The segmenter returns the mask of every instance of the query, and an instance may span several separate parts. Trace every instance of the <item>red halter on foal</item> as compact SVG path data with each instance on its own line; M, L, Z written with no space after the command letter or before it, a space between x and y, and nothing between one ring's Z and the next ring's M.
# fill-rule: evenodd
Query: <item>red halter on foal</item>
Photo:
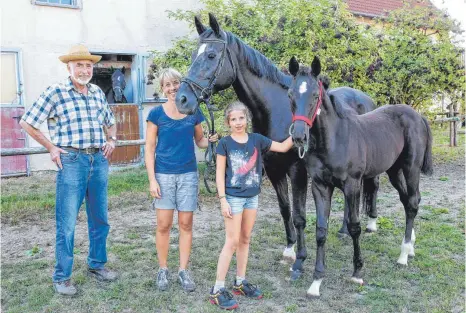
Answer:
M314 112L311 119L308 118L308 117L301 115L295 115L293 114L292 118L292 122L293 124L296 120L300 120L305 122L312 128L313 123L317 115L321 105L322 101L323 93L323 89L322 82L320 81L318 82L319 88L319 96L317 104Z

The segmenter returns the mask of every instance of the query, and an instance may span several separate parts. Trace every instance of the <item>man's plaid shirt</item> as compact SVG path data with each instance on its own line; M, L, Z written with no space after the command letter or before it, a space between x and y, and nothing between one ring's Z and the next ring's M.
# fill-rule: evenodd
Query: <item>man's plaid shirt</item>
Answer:
M35 128L39 128L40 124L47 120L51 139L53 144L60 147L72 147L80 149L92 147L102 147L106 141L105 134L103 130L103 126L109 127L115 124L115 118L107 102L103 91L97 86L93 84L88 84L88 95L86 96L78 92L75 88L70 77L63 83L55 84L47 88L23 116L21 119Z

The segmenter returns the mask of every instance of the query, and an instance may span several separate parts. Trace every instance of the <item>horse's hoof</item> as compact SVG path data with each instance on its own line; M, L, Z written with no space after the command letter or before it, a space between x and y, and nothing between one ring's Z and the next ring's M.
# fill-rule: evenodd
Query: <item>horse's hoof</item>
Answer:
M291 272L290 279L291 281L295 281L299 279L301 277L302 273L302 271L298 270L292 270Z
M401 258L401 257L397 260L397 264L404 266L407 266L408 265L407 258L405 259L406 258Z
M306 296L307 298L312 300L313 299L318 299L320 298L320 294L316 295L308 293L306 293Z
M296 260L296 258L289 257L285 257L285 256L281 259L280 263L283 264L293 264Z
M372 234L376 232L377 231L372 229L366 228L365 231L366 234Z
M296 260L296 254L294 250L294 246L293 246L289 248L285 248L285 249L282 255L282 260L287 263L294 263Z
M353 277L352 276L350 280L355 283L361 285L365 284L364 283L362 278Z

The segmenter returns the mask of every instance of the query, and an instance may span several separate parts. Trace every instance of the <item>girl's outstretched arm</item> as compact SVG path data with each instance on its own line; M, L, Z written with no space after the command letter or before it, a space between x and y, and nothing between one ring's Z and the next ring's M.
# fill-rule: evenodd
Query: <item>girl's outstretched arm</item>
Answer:
M293 145L292 137L290 136L284 141L280 143L281 142L272 141L271 148L270 146L270 151L275 152L280 152L284 153L291 149L291 148Z

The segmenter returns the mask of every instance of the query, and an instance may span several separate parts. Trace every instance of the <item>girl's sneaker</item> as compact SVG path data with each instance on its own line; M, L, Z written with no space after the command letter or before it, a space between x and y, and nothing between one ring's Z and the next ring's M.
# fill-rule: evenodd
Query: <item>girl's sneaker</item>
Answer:
M215 293L213 291L213 286L210 292L210 294L209 299L212 304L216 305L222 309L228 310L232 310L237 308L238 307L238 303L237 302L233 297L233 295L224 288L222 288Z
M246 280L243 280L241 284L237 285L235 281L235 283L233 287L233 293L236 295L243 295L249 298L261 299L263 297L263 293L262 292L257 286L250 283Z

